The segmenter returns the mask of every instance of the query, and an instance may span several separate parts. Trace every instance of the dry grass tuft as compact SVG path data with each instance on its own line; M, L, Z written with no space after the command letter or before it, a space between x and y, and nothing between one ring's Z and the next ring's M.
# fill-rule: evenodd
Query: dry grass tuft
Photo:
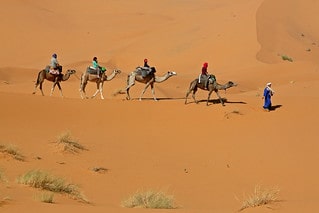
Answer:
M5 175L3 170L1 168L0 170L0 182L7 183L8 183L8 181Z
M91 170L98 173L104 173L108 172L108 169L103 167L93 167Z
M7 154L11 156L16 160L23 161L25 160L25 158L20 152L17 147L11 144L7 144L5 145L1 144L0 147L0 152L3 153Z
M18 178L18 182L22 184L28 185L35 188L39 188L45 190L53 192L66 194L73 198L74 199L79 200L86 203L89 203L85 196L81 193L76 185L69 183L67 183L64 179L57 177L54 176L46 172L38 170L32 170L27 172L23 175Z
M256 186L255 187L254 192L243 200L242 203L242 207L238 210L240 211L245 210L243 209L254 207L272 204L276 202L280 202L280 199L279 201L278 197L280 190L277 188L265 189L258 185Z
M83 145L79 144L77 140L72 138L72 137L70 132L66 132L62 133L58 136L56 141L57 145L61 147L61 148L64 152L73 153L77 153L81 150L87 150Z
M42 193L36 196L36 200L40 200L41 202L48 203L54 203L53 201L54 197L54 193L52 192L47 193L49 192L43 192L45 193Z
M143 208L162 209L173 209L177 208L174 203L174 197L170 195L166 195L164 192L160 191L156 192L151 190L147 191L138 192L128 198L124 201L122 202L121 206L128 208Z

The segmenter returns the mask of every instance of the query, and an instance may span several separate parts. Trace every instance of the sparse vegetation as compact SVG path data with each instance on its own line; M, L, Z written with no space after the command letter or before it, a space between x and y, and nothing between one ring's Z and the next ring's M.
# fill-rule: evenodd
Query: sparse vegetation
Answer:
M41 201L41 202L48 203L53 203L54 193L51 192L47 193L49 192L45 192L40 194L35 198L37 199Z
M138 192L131 196L129 198L122 202L122 206L124 207L131 208L143 208L162 209L172 209L177 208L174 203L174 197L170 195L166 195L164 192L160 191L156 192L151 190L147 191Z
M76 185L69 183L67 183L64 179L57 177L54 176L46 172L39 170L32 170L27 172L23 175L18 178L18 182L22 184L28 185L35 188L39 188L45 190L53 192L62 193L66 194L70 196L74 199L75 199L88 203L87 199L81 193Z
M94 167L93 166L92 171L99 173L105 173L109 170L107 168L101 167Z
M272 204L276 202L280 202L280 199L279 201L278 197L280 190L277 188L265 189L258 185L256 185L253 193L247 197L242 201L242 205L239 211L241 211L247 208L260 206Z
M77 153L81 150L87 150L83 145L79 144L77 140L73 138L72 137L70 132L66 132L62 133L58 136L56 141L57 145L61 147L61 149L65 152L73 153Z
M4 174L3 170L1 168L0 170L0 182L4 182L7 183L8 181Z
M25 159L26 158L22 155L17 147L11 144L7 144L5 145L1 144L0 147L0 152L10 155L13 158L20 161L24 161Z
M293 59L290 57L286 55L281 55L282 59L283 60L287 60L291 62L293 62Z

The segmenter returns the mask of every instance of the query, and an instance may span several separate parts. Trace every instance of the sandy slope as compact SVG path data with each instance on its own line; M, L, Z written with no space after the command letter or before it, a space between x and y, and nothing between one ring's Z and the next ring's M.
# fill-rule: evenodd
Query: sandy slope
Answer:
M120 203L129 195L141 189L161 189L173 194L180 208L173 210L156 210L156 212L234 212L242 206L238 200L251 193L256 185L279 188L281 202L271 206L278 212L318 212L317 198L319 190L317 164L318 160L317 127L319 123L319 82L318 57L319 31L314 25L317 3L311 0L275 1L270 0L214 1L210 0L168 1L84 1L59 1L53 6L51 1L12 0L3 2L0 9L1 22L0 87L1 108L0 117L0 144L15 144L27 158L25 162L16 161L5 155L0 155L0 166L9 182L0 184L0 198L10 197L9 201L0 207L5 212L37 211L56 212L141 212L141 209L128 209L120 207ZM92 204L83 204L61 195L55 195L55 204L44 204L33 198L42 192L17 183L15 179L29 169L43 169L77 184ZM131 90L132 101L125 100L125 95L112 96L114 92L125 86L127 74L140 65L145 57L149 58L150 64L156 66L158 76L169 70L174 70L179 74L160 84L154 85L159 102L154 102L148 89L142 102L137 99L144 86L137 83ZM105 101L99 98L82 100L79 94L79 78L93 56L97 56L110 73L113 68L121 69L122 73L104 85ZM189 98L189 104L184 105L184 97L190 82L197 76L204 61L209 62L209 71L216 75L218 82L223 84L230 80L238 83L238 87L219 92L227 101L225 107L215 101L217 97L214 93L210 105L206 106L207 91L198 91L197 98L202 101L197 105ZM65 98L61 98L58 90L50 97L51 82L44 82L44 98L38 90L37 95L32 95L37 74L48 62L53 52L57 52L64 69L76 69L78 73L62 84ZM61 153L54 145L57 135L69 130L75 138L89 150L74 155ZM272 81L276 93L272 100L276 110L267 113L263 111L261 98L264 86L267 81ZM272 212L270 208L258 207L244 212ZM109 169L102 175L91 171L95 166ZM91 95L95 90L95 85L89 82L86 92ZM293 57L293 62L282 61L282 54ZM149 213L155 210L142 210Z

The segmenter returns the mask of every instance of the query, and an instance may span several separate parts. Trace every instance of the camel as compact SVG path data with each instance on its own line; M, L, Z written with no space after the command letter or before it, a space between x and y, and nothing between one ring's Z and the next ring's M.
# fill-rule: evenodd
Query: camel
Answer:
M109 81L113 79L116 75L121 73L121 71L117 69L116 69L108 76L107 76L104 71L100 78L95 74L90 74L87 69L87 71L81 75L80 90L79 88L80 94L82 99L87 98L88 98L85 91L85 88L88 82L88 81L93 82L95 82L97 86L97 90L96 91L91 98L94 98L97 94L99 91L102 99L104 99L103 92L103 87L104 81Z
M165 81L169 78L173 76L177 75L177 73L172 71L168 71L165 75L158 77L160 76L155 76L155 68L153 72L148 73L144 78L142 72L140 69L136 69L128 75L127 81L127 85L125 89L127 95L126 99L128 100L132 99L130 97L129 91L132 86L135 85L135 81L146 84L146 85L141 94L139 98L140 102L142 99L142 97L148 87L151 86L151 89L153 97L153 98L156 102L157 100L156 96L155 98L154 83L160 83ZM123 94L122 90L117 93L119 93Z
M193 91L193 92L192 96L196 104L197 103L199 102L195 99L195 93L197 92L198 88L209 91L206 105L208 106L209 104L209 100L212 92L214 91L217 95L222 105L225 106L224 102L223 101L218 92L218 90L225 90L231 87L236 86L237 86L237 84L230 81L223 85L220 84L215 81L217 80L209 81L207 88L205 88L205 86L204 82L199 83L198 78L194 80L190 83L190 86L188 91L187 91L185 99L185 104L187 104L187 99L190 93Z
M50 96L52 96L54 90L56 85L57 85L60 91L61 96L63 97L62 89L60 85L60 82L63 81L67 81L70 77L71 75L76 73L76 70L67 70L66 74L55 75L51 74L45 69L42 69L38 74L38 76L35 85L35 89L33 93L34 94L35 94L38 86L40 85L40 89L43 96L44 96L43 90L42 89L42 85L45 79L46 80L53 82L53 87L52 85Z

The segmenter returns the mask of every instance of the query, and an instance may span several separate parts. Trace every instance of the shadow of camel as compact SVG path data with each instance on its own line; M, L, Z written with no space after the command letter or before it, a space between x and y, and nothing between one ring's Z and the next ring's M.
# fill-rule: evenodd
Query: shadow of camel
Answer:
M157 98L157 101L162 101L167 100L165 101L178 100L185 100L185 98ZM144 100L148 101L146 100L154 101L154 99L152 98L141 98L142 102ZM131 100L139 100L139 98L131 98Z
M225 103L231 103L229 104L233 103L242 104L247 104L246 102L240 101L229 101L225 98L222 98L222 101ZM215 104L219 104L221 103L219 99L211 99L210 98L209 103ZM203 100L199 100L198 103L201 102L207 102L207 99L201 99ZM191 102L189 103L193 103L195 102Z
M185 100L185 97L176 97L174 98L157 98L157 101L166 101L181 100ZM222 98L222 99L224 103L235 104L247 104L246 102L240 101L229 101L225 98ZM219 104L221 103L219 99L211 99L210 98L209 103L214 104ZM142 98L142 100L147 101L153 101L154 99L150 97L151 98ZM207 99L201 99L203 100L199 100L198 103L203 102L207 102ZM131 98L131 100L139 100L139 98ZM191 104L195 102L193 101L191 101L186 104Z

